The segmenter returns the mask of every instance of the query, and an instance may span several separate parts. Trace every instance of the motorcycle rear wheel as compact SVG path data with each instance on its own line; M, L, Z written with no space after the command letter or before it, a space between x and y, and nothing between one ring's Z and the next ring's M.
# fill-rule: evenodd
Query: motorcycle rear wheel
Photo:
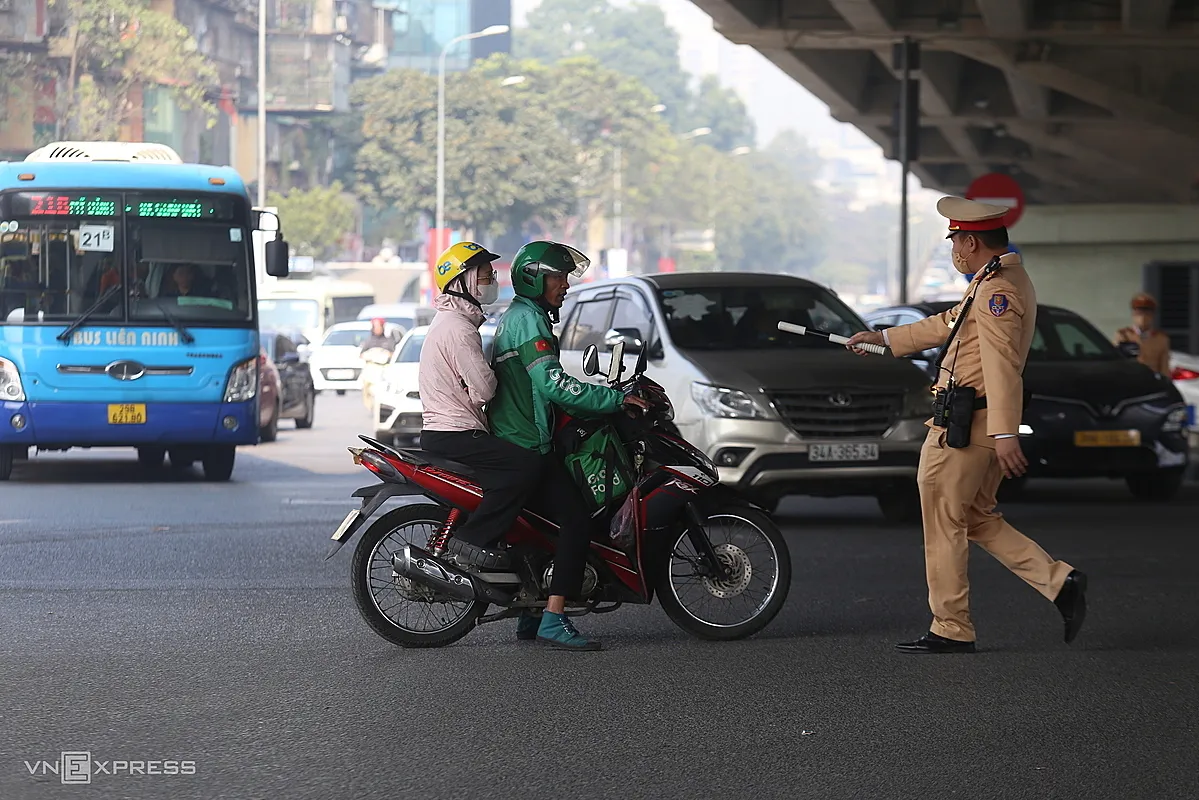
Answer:
M454 643L469 634L488 607L487 603L462 600L432 602L408 599L403 592L413 590L411 583L391 576L391 556L407 542L425 548L430 533L444 525L447 515L446 509L433 504L419 504L400 507L385 514L368 527L355 549L351 565L353 594L358 609L369 626L380 636L396 645L411 648L441 647ZM397 619L398 613L386 613L396 608L430 617L439 610L444 613L431 630L420 630L406 625ZM396 602L393 606L385 606L388 600Z
M696 556L685 530L680 530L669 550L660 571L656 592L664 611L675 624L698 638L720 641L739 640L756 634L768 625L780 611L789 592L792 571L789 550L781 532L769 516L759 510L738 506L710 511L705 529L719 558L734 570L732 577L724 581L677 574L678 569L694 568ZM719 613L703 613L698 607L705 594L717 601L717 608L732 612L726 617L718 620ZM699 599L683 592L679 578L698 578ZM765 584L764 595L754 604L755 593L749 590L755 579L755 573L760 582ZM747 598L750 602L747 616L737 617Z

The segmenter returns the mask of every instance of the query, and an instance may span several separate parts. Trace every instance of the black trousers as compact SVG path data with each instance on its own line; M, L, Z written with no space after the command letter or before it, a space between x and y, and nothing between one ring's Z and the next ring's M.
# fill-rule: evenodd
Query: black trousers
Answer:
M541 480L528 505L531 510L558 524L560 528L549 594L576 598L581 590L586 559L590 544L593 521L588 513L579 489L557 456L552 453L543 457Z
M421 447L429 452L473 467L477 472L472 478L484 489L481 504L453 534L462 541L485 547L494 544L506 533L521 510L526 507L560 526L549 594L575 597L580 593L593 522L587 511L579 489L555 454L541 455L481 431L459 432L421 431Z
M481 431L422 431L420 443L423 450L473 467L477 472L472 478L483 490L482 500L477 508L454 533L455 537L465 542L483 547L491 546L506 533L538 484L544 456Z

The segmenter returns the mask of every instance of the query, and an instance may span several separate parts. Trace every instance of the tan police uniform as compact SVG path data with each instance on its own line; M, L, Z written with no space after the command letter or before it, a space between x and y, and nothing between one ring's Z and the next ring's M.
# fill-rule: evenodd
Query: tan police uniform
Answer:
M975 293L974 303L946 356L938 387L947 385L950 369L958 386L975 387L981 408L975 411L969 447L958 449L947 446L946 431L929 422L930 429L921 453L918 477L923 519L926 566L933 634L961 642L973 642L977 636L969 613L968 544L975 542L1051 601L1056 599L1073 567L1049 556L1041 547L1010 525L995 509L997 491L1004 476L995 453L995 438L1018 435L1023 412L1023 370L1034 332L1037 304L1035 290L1018 254L1002 255L1000 270L988 277L979 271L965 294ZM890 328L885 332L893 354L901 357L943 345L960 316L965 299L952 309L910 325ZM937 211L950 220L950 236L963 231L997 230L1007 209L957 198L942 198Z
M1132 325L1119 330L1112 342L1118 347L1130 346L1138 361L1160 374L1166 375L1170 373L1170 361L1171 343L1168 335L1156 327L1144 331ZM1157 310L1157 304L1154 298L1141 292L1132 299L1131 307L1134 312L1154 314Z

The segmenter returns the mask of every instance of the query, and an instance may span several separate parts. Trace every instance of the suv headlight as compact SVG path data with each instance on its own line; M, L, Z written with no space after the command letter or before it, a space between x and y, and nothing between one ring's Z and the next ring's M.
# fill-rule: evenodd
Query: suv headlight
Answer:
M928 418L932 413L932 405L933 397L928 389L923 388L919 390L909 391L904 398L902 418L906 419L917 418Z
M19 402L25 400L25 395L20 377L15 364L8 359L0 358L0 401L10 401Z
M694 382L691 388L692 397L703 412L708 416L731 419L769 419L770 417L758 402L747 393L740 390Z
M1188 420L1188 411L1186 407L1179 407L1171 410L1167 413L1161 429L1165 433L1176 433L1182 431ZM0 386L2 386L2 379L0 379Z
M224 403L236 403L250 401L258 394L258 357L253 357L234 366L229 375L226 386L224 398Z

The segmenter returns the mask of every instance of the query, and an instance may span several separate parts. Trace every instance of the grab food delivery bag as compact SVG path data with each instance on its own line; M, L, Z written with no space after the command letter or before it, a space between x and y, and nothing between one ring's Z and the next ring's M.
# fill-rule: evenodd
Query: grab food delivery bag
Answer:
M580 421L566 427L559 442L564 454L563 461L568 472L579 487L590 510L594 512L623 498L632 488L633 470L625 449L614 427L604 423L585 423Z

